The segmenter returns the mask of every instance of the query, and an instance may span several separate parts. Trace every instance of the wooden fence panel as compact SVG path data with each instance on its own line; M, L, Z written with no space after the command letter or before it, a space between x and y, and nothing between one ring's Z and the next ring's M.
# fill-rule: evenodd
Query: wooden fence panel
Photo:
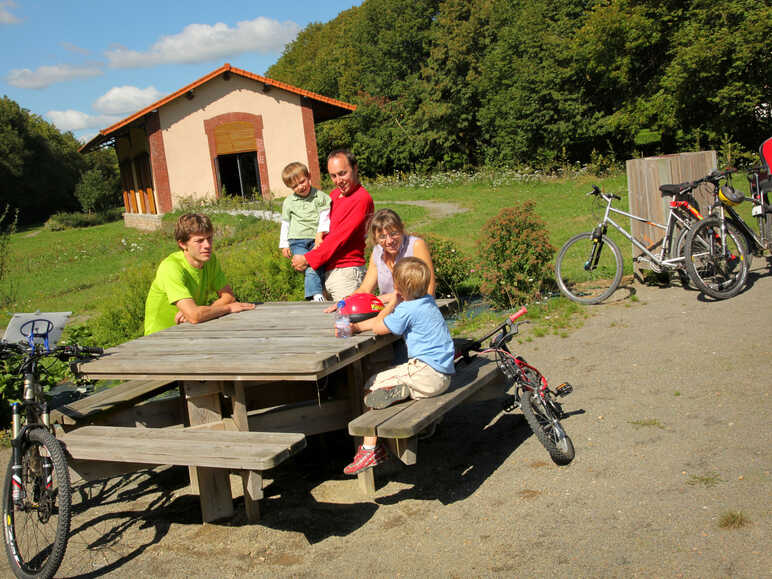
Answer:
M628 195L630 212L656 223L665 224L667 209L672 197L662 195L658 188L662 185L692 181L703 177L717 167L717 156L715 151L704 151L700 152L690 152L664 156L628 160L626 164L628 187ZM655 254L664 236L664 231L645 223L631 220L631 231L634 236L644 242ZM712 200L711 188L704 185L696 192L695 198L699 211L704 211ZM641 278L641 264L636 263L634 269L635 277ZM640 255L641 251L631 244L633 257Z

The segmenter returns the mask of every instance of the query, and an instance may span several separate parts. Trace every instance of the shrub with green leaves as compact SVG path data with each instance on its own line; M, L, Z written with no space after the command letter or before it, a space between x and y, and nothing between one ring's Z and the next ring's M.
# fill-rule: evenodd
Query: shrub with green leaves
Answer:
M430 234L420 236L427 242L434 267L437 287L435 292L437 297L451 296L457 298L476 291L476 287L470 283L471 263L468 257L461 252L453 241Z
M80 182L75 186L75 196L78 200L84 212L91 214L92 213L104 211L117 205L119 200L115 195L116 185L115 181L116 177L109 178L98 168L93 168L82 174Z
M495 307L510 308L523 304L539 296L543 290L553 279L551 262L556 249L549 243L549 235L544 221L535 213L533 201L527 202L503 209L498 215L487 222L478 241L478 249L482 282L480 288L482 292Z

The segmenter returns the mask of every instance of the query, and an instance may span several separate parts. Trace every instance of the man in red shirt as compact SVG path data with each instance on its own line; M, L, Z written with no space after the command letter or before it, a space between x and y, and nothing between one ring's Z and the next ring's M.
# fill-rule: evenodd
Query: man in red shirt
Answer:
M344 150L334 150L328 157L328 171L336 187L330 194L332 205L330 213L330 230L319 247L301 255L292 256L292 266L300 272L310 266L315 269L325 268L325 288L335 302L343 299L354 292L361 284L366 270L364 255L366 231L368 222L374 210L373 200L370 195L359 182L357 162L353 154Z

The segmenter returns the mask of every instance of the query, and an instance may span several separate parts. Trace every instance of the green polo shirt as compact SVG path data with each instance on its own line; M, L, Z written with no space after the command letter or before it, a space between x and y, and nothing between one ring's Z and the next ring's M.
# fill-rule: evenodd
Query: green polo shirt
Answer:
M316 235L318 227L320 213L325 210L329 210L331 206L331 200L329 195L312 187L307 197L301 197L292 192L284 201L282 207L282 220L289 223L288 239L313 239Z
M217 298L217 292L228 284L214 253L201 269L195 268L189 264L182 251L177 251L168 256L159 266L149 291L146 302L144 326L146 335L171 327L175 324L174 319L178 309L174 303L182 299L192 298L197 305L208 305Z

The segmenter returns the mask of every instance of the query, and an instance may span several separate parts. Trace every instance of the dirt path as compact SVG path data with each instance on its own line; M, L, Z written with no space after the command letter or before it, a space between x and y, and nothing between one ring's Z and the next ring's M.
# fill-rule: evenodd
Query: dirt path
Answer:
M80 490L94 499L80 504L62 576L175 577L290 576L514 576L769 577L772 561L769 547L772 528L772 439L769 429L772 277L757 268L751 288L731 301L702 302L696 292L635 286L637 302L629 299L593 308L584 326L565 339L554 336L523 343L519 351L554 381L570 380L577 390L565 403L569 410L584 410L564 421L578 452L570 467L555 467L518 414L499 414L496 402L465 406L449 414L434 438L421 443L418 467L389 467L375 477L379 487L374 503L358 498L355 481L338 474L350 457L351 445L344 435L312 439L310 449L278 471L266 493L261 524L247 526L241 517L222 525L201 525L197 502L178 482L181 471L172 469L115 480ZM741 529L725 530L718 526L721 515L740 510L751 523Z

